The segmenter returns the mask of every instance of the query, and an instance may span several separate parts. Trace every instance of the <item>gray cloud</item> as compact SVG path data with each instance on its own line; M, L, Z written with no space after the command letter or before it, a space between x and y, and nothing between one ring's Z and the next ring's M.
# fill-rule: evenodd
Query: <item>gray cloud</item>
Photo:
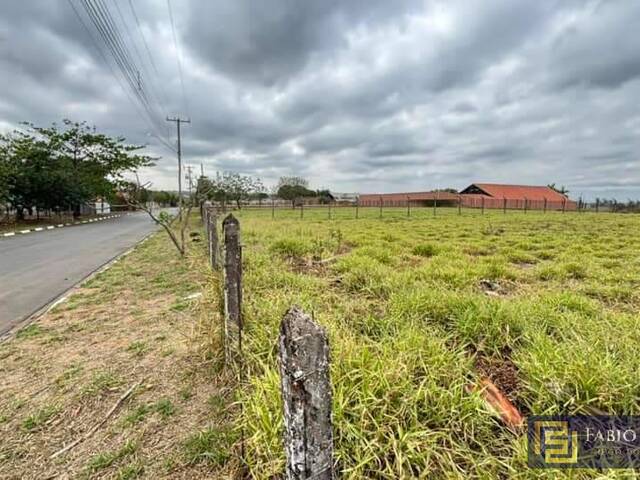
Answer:
M66 0L40 1L0 3L0 131L14 128L21 120L45 124L67 117L90 122L112 134L122 134L163 157L155 168L143 172L159 189L175 186L175 157L150 134L168 136L175 142L174 126L163 121L166 114L191 115L192 123L183 128L184 161L196 165L202 162L207 172L233 170L261 176L268 184L287 174L308 175L312 184L344 191L412 191L445 186L462 187L473 181L566 184L572 192L595 196L640 197L640 116L635 102L640 93L640 38L632 34L640 29L640 7L633 2L563 1L514 2L509 0L407 2L314 0L302 2L280 2L171 0L181 53L187 102L183 100L166 2L134 1L141 25L139 30L127 0L106 2L150 94L155 125L150 123L110 71L118 71L107 53L107 64L96 48L101 41L77 0L72 0L89 29L89 35ZM152 52L153 65L147 56L142 34Z

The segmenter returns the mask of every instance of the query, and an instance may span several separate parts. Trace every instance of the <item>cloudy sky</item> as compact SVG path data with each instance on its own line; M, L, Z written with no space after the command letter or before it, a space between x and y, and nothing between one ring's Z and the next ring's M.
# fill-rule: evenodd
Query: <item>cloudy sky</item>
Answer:
M463 187L474 181L566 185L574 195L640 198L640 2L633 0L588 1L500 0L420 1L359 0L170 0L176 41L167 0L2 0L0 12L0 131L10 130L23 120L45 125L66 118L87 121L112 134L122 134L132 142L147 144L149 152L163 157L142 175L157 188L176 188L176 156L157 139L175 143L175 126L164 121L166 115L190 116L192 123L183 127L184 162L213 175L217 171L233 171L260 176L268 185L282 175L303 175L312 185L344 192L414 191L442 187ZM91 8L109 20L137 76L132 89L124 80L118 66L88 14ZM136 94L145 95L149 116L136 100Z

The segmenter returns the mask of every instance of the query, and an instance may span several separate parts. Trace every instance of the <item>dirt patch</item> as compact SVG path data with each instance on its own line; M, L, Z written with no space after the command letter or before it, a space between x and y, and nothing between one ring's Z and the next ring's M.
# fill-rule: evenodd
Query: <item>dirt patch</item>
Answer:
M519 372L517 367L510 358L500 358L476 357L475 367L482 377L490 379L501 392L514 404L518 405L518 394L521 384L519 377Z
M318 276L323 276L327 273L328 269L328 264L310 259L297 257L289 257L287 261L291 270L295 273L302 274L306 274Z
M339 253L333 256L322 259L318 258L308 258L293 256L289 256L286 260L292 272L302 274L308 274L318 276L325 276L329 271L329 267L349 252L352 249L346 245L344 249L339 249Z
M504 280L498 281L496 280L482 279L478 282L478 286L487 296L500 297L506 296L512 293L515 289L515 283Z
M519 268L525 270L529 270L535 268L536 264L531 262L517 262L513 264Z

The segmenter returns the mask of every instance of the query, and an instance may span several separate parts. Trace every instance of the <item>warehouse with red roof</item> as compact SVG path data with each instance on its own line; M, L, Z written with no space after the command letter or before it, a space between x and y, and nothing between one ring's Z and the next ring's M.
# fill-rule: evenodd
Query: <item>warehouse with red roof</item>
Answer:
M359 199L360 206L379 206L396 207L409 205L424 206L435 204L441 206L450 206L459 205L471 208L504 209L539 210L577 210L577 203L571 200L564 194L547 186L535 186L486 183L474 183L457 193L453 193L449 191L435 191L391 193L360 194Z

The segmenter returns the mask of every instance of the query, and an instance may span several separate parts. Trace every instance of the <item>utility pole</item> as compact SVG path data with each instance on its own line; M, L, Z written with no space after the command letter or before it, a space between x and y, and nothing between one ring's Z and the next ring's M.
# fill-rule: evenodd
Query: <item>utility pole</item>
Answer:
M187 173L184 178L188 181L188 185L189 195L191 197L192 190L193 184L193 177L192 173L194 168L190 165L186 167Z
M182 171L181 148L181 123L191 123L189 119L182 119L179 117L167 117L166 120L170 122L175 122L177 127L177 142L178 152L177 150L178 158L178 185L179 201L179 205L182 205L183 201L182 194Z

